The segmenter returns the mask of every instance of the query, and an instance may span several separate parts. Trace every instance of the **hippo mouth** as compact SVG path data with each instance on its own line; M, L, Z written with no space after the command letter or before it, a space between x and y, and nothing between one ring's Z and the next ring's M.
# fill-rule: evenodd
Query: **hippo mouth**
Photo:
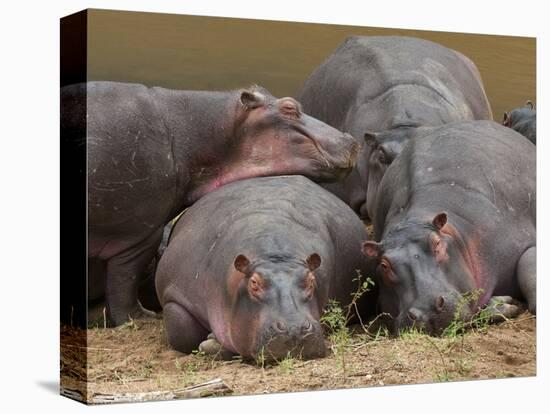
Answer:
M297 132L310 139L320 156L320 163L325 165L328 172L327 175L336 176L336 181L345 178L352 170L355 166L362 147L360 144L356 143L353 137L349 134L345 133L341 136L342 140L353 140L355 144L349 151L349 154L338 157L331 155L321 147L316 139L308 133L304 128L296 127Z
M288 357L304 359L310 359L321 358L326 355L326 347L323 335L321 334L320 330L316 330L301 337L297 337L289 335L274 335L270 333L261 336L253 353L253 357L256 361L273 362L278 362Z

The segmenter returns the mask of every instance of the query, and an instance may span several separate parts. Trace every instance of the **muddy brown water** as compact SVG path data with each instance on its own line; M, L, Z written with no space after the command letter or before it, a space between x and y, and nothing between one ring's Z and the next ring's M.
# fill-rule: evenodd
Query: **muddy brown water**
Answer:
M212 90L225 90L243 87L255 83L265 87L276 96L294 96L312 72L348 35L403 35L423 38L437 42L461 52L471 58L479 68L492 107L495 120L501 121L503 112L522 105L529 99L536 103L536 42L535 38L375 28L350 26L220 18L167 14L97 10L90 10L88 24L89 80L113 80L179 89Z

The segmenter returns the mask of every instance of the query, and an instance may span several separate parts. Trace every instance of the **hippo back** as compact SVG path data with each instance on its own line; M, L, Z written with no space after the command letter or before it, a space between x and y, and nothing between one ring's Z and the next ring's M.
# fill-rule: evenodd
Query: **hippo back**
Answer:
M458 120L479 119L492 119L492 112L476 66L463 54L428 40L401 36L353 36L346 39L326 61L319 66L307 80L298 97L305 110L315 117L361 138L366 130L380 131L389 129L404 123L419 125L438 125ZM361 121L357 120L357 113L361 114ZM420 109L415 108L420 103Z

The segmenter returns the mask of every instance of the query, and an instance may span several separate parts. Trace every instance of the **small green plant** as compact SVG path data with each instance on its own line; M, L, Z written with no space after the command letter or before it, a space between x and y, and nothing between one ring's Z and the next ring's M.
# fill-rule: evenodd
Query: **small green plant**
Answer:
M346 314L340 305L338 301L331 299L328 303L323 314L320 319L320 322L325 325L328 331L332 333L346 328L347 321Z
M379 327L378 327L375 333L369 334L369 338L373 341L378 341L384 338L386 338L390 337L390 333L387 327L385 326L381 326Z
M290 374L294 371L296 364L296 360L289 352L285 358L280 361L279 362L278 367L280 371L284 374Z
M434 380L437 382L448 382L452 381L452 378L450 374L446 371L445 371L441 373L436 373Z
M137 331L141 328L139 326L134 319L130 318L129 321L120 326L119 329L124 330L128 330Z
M413 341L417 340L425 335L426 335L424 329L415 326L412 326L404 328L399 332L399 337L404 340L409 341Z
M366 329L360 317L357 306L358 301L374 284L371 278L367 277L364 281L360 271L356 270L357 276L352 281L357 283L357 290L351 294L351 300L348 305L342 308L338 302L330 299L320 320L321 324L324 325L329 334L328 338L331 344L332 351L336 357L339 365L342 370L344 377L346 376L346 356L347 350L352 341L352 335L347 325L356 314L361 324L366 333Z
M192 349L192 354L200 358L205 357L206 355L204 351L201 351L197 349L193 350Z
M471 321L471 326L475 329L480 332L486 333L490 324L492 319L494 316L493 312L487 308L483 308L479 312L475 314Z
M352 281L357 283L357 288L351 295L351 302L343 309L336 300L329 300L324 312L319 321L327 328L329 332L335 332L346 327L355 314L358 317L362 327L366 330L361 319L357 306L357 303L362 296L369 291L374 284L374 281L368 276L364 281L360 270L356 269L357 278L356 276Z
M359 269L356 269L356 273L357 275L352 281L357 283L357 287L356 291L351 294L352 299L349 305L347 306L346 321L349 322L352 314L352 310L354 310L356 315L360 321L360 322L364 329L364 326L360 316L360 313L357 307L357 303L361 297L369 291L375 284L373 280L368 276L364 281L362 275Z
M454 361L455 368L457 372L461 375L466 375L471 372L472 368L472 363L464 358L459 358Z
M180 371L182 374L181 380L184 387L190 385L194 382L196 372L198 368L196 362L191 362L183 364L180 359L175 359L175 365L178 371Z
M263 346L255 359L258 366L259 366L262 368L262 372L265 368L266 360L265 349Z
M479 313L475 314L469 319L465 316L469 314L468 309L472 307L472 305L476 303L483 292L483 289L477 289L475 290L464 293L459 300L454 313L452 321L442 332L441 336L454 338L464 333L465 329L473 324L474 321Z

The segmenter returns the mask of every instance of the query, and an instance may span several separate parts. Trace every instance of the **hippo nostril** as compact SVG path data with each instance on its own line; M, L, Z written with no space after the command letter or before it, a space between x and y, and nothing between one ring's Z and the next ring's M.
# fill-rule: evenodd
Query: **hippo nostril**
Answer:
M277 321L276 323L276 327L278 331L283 332L287 331L286 330L286 325L281 321Z
M445 301L443 296L439 296L436 300L436 308L437 312L441 313L444 309L445 303Z
M302 332L305 333L309 333L313 330L313 326L310 321L307 321L302 327Z
M416 321L418 320L418 316L417 312L411 310L407 312L407 317L412 321Z

